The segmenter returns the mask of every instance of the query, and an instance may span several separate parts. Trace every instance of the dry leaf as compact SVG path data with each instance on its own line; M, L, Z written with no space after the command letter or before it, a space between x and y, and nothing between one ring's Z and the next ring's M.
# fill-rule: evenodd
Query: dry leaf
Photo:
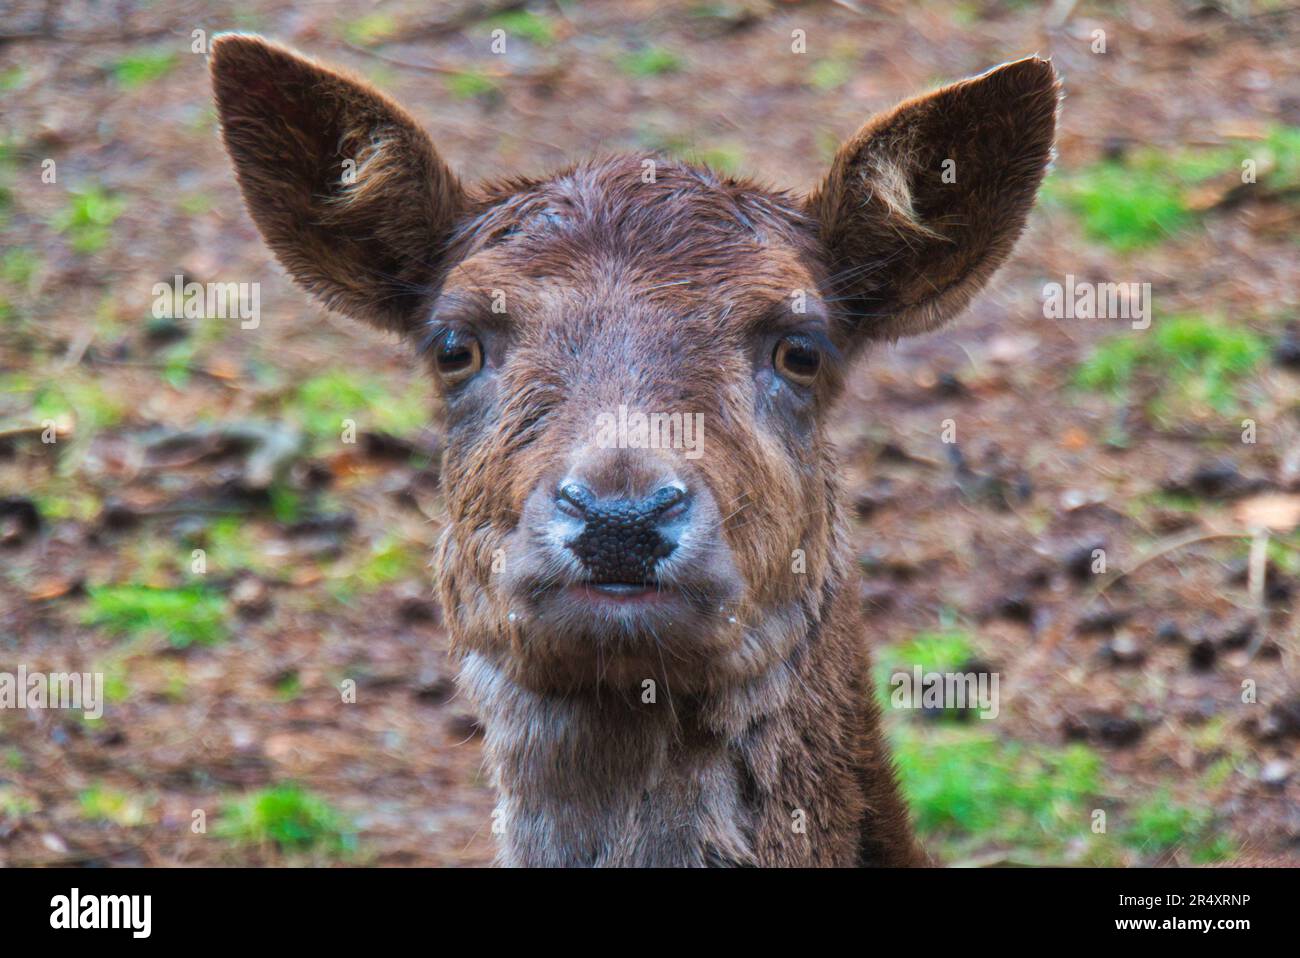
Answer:
M1243 500L1237 507L1235 511L1236 518L1250 529L1267 529L1278 532L1288 532L1300 525L1300 495L1274 494L1266 494Z

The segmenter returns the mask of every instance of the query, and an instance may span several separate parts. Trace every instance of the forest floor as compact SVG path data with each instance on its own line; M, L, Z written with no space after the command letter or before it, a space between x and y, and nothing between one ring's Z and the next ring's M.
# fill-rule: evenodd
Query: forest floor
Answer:
M1065 84L1058 160L1016 254L962 320L946 331L879 350L861 365L835 417L881 687L894 667L952 670L983 662L1002 677L998 718L885 710L905 786L925 843L950 864L1190 864L1300 853L1300 617L1294 612L1300 583L1300 77L1295 68L1300 11L1277 3L782 2L715 0L544 3L302 2L59 4L18 1L0 35L0 670L103 672L108 705L98 720L56 710L0 710L0 864L489 863L494 849L478 722L455 694L429 560L441 524L437 434L427 426L428 386L399 344L311 305L273 262L243 208L217 134L203 54L191 52L192 30L253 29L366 76L410 108L465 179L542 171L599 150L664 151L797 190L813 186L839 141L896 100L1032 52L1052 56ZM261 321L153 318L153 286L185 280L260 282ZM1150 283L1151 321L1045 317L1044 285L1080 281ZM494 28L506 30L506 54L488 50Z

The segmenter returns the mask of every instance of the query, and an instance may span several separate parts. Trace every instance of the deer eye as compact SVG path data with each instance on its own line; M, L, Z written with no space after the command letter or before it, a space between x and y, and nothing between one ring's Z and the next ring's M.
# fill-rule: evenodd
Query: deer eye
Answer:
M438 339L434 347L434 365L437 374L444 384L452 386L465 382L480 370L483 364L482 348L479 339L471 333L460 330L450 330Z
M773 364L776 371L784 378L798 385L807 386L812 384L821 366L821 351L811 338L797 333L785 337L779 341L774 351Z

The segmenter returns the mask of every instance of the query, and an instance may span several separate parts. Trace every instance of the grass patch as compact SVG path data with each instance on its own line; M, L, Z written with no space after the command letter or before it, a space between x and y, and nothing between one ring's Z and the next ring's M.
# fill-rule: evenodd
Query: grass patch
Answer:
M1282 573L1290 575L1300 575L1300 531L1290 533L1271 538L1267 547L1269 558Z
M48 422L54 423L62 434L66 427L72 430L71 444L84 444L98 429L115 427L125 418L127 407L120 396L115 395L83 370L69 370L53 378L38 378L25 373L0 374L0 427L17 426L43 426ZM66 461L59 464L60 474L73 463L69 456ZM70 441L61 435L58 442Z
M198 216L209 212L213 206L213 201L211 197L202 193L190 193L182 196L178 202L179 209L188 216Z
M900 723L891 735L902 788L920 832L946 856L963 855L982 845L1007 845L1033 852L1058 853L1069 840L1089 836L1091 799L1100 792L1101 758L1081 744L1059 749L1000 740L990 733L934 725L924 729Z
M186 545L191 548L204 548L207 572L225 575L244 569L264 574L273 571L276 565L266 557L265 551L256 540L249 522L246 518L237 515L215 519L200 533L187 537Z
M1300 127L1277 125L1270 128L1262 144L1263 159L1266 171L1261 174L1260 181L1274 191L1292 191L1300 189ZM1253 153L1260 152L1254 144L1249 144L1244 149L1245 158L1254 158Z
M377 11L353 20L345 25L343 31L344 38L352 44L364 46L382 42L398 33L399 25L396 19L389 13Z
M115 426L122 422L126 410L120 399L112 395L99 383L92 380L73 377L43 383L35 389L32 399L32 413L35 421L59 420L70 415L77 424L80 433Z
M733 146L720 145L701 150L693 151L691 155L692 160L702 164L715 171L735 176L740 170L743 164L743 153L741 149Z
M1121 334L1101 342L1079 368L1074 381L1083 388L1107 393L1122 400L1138 375L1154 376L1162 382L1154 411L1161 412L1170 404L1194 407L1208 406L1219 413L1229 412L1240 402L1236 387L1268 357L1269 341L1249 330L1191 315L1171 318L1156 323L1153 329L1139 335Z
M85 488L85 483L73 477L59 477L44 480L40 489L33 492L32 497L41 516L49 521L73 520L79 522L88 522L94 519L102 509L102 501L96 493Z
M503 29L508 37L521 37L535 44L545 46L554 42L556 34L555 22L551 17L521 9L503 12L488 19L485 24L491 29Z
M1192 218L1181 186L1172 180L1156 165L1131 166L1117 161L1104 161L1071 175L1050 178L1045 185L1045 195L1057 198L1081 220L1085 234L1091 239L1102 242L1119 251L1129 251L1157 244L1169 235L1183 228Z
M890 709L892 688L890 678L899 671L911 674L914 668L919 665L923 672L957 672L974 656L973 641L968 633L960 629L946 626L936 630L919 632L912 638L889 648L882 649L877 656L874 672L878 700L883 708Z
M919 664L925 671L957 671L974 656L973 638L963 630L952 628L921 632L910 639L886 651L883 656L898 667L909 668Z
M448 75L445 80L448 91L453 97L463 100L493 97L500 92L499 84L494 78L480 71L471 70L458 72Z
M161 78L171 71L177 62L176 54L166 50L152 50L127 55L113 62L111 71L117 83L124 89L135 89Z
M334 370L309 379L300 385L288 402L285 410L315 441L337 443L341 441L345 420L353 420L358 431L375 430L404 435L420 428L429 420L427 398L417 384L397 396L380 380L360 377L340 370Z
M35 799L15 786L0 785L0 816L11 821L17 821L36 812L39 807Z
M853 66L849 61L837 59L824 59L816 62L809 74L809 82L814 89L824 92L835 90L847 83L852 76Z
M620 56L617 60L617 67L627 75L636 78L642 78L667 74L679 71L683 65L681 58L670 50L661 47L652 46Z
M1134 150L1122 159L1106 159L1078 170L1051 175L1043 186L1048 199L1063 205L1080 218L1086 235L1119 251L1131 251L1155 245L1195 221L1194 193L1210 179L1240 169L1235 150L1224 148L1170 150L1144 149Z
M101 821L124 827L131 827L143 824L146 820L149 803L144 798L113 789L97 785L81 792L79 802L82 817L92 821Z
M10 287L23 288L29 284L39 265L40 260L36 253L26 247L14 247L5 253L0 260L0 280Z
M1152 246L1196 222L1202 211L1215 205L1217 196L1240 184L1243 159L1257 161L1259 181L1274 193L1291 193L1300 188L1300 128L1277 125L1270 127L1262 141L1239 141L1226 146L1173 149L1136 149L1119 159L1109 159L1072 171L1060 171L1049 176L1044 185L1044 194L1050 201L1066 207L1080 219L1086 236L1119 251L1131 251Z
M176 588L157 588L141 585L93 586L89 591L89 606L84 617L87 623L104 627L111 633L132 639L161 634L175 648L184 648L194 644L210 645L227 639L224 599L205 585L193 584Z
M366 589L375 589L413 575L420 567L424 555L411 546L393 538L386 538L378 543L354 573L354 579Z
M125 202L97 185L80 192L74 192L70 195L67 206L56 216L54 223L56 229L66 234L73 250L78 253L89 254L99 251L107 244L110 236L109 229L125 209Z
M1182 805L1173 801L1167 791L1161 791L1129 812L1127 826L1120 835L1123 844L1142 854L1167 854L1177 850L1185 852L1193 864L1203 864L1224 859L1232 853L1232 842L1225 836L1214 834L1214 814L1211 808Z
M396 582L417 577L427 566L429 553L424 549L390 536L375 542L368 551L355 561L350 554L340 559L331 569L329 591L336 601L346 605L360 594L369 593Z
M355 850L355 836L345 819L323 799L292 784L275 786L249 795L225 806L216 828L218 836L237 843L262 846L273 845L284 852L319 850L342 855Z

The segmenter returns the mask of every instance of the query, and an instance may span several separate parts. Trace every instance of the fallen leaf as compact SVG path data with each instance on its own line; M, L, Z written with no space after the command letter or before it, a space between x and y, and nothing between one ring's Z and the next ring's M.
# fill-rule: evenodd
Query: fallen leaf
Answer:
M1288 532L1300 525L1300 495L1276 494L1265 494L1241 501L1235 511L1236 518L1250 529L1267 529L1278 532Z
M1087 433L1078 427L1072 427L1066 431L1062 437L1061 443L1065 449L1072 451L1077 451L1086 448L1089 443L1089 437Z
M35 588L28 592L28 600L35 602L47 601L64 596L73 591L79 584L79 580L71 579L50 578L43 580L37 584Z

